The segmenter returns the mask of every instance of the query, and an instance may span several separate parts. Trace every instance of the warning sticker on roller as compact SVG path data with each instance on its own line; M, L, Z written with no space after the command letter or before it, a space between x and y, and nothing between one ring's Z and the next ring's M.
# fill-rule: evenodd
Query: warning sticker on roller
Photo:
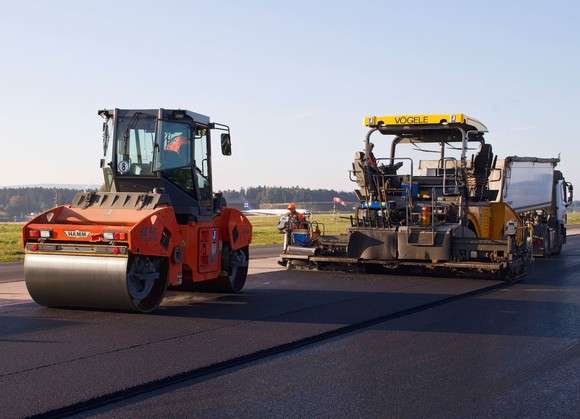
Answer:
M123 160L118 163L118 172L121 174L125 174L129 172L130 166L130 165L129 161L125 160Z

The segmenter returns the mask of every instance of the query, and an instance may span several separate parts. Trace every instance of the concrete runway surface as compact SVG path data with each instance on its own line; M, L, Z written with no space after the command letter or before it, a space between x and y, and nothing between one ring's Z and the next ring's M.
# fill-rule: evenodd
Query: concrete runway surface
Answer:
M159 311L151 315L46 309L26 300L23 282L0 284L0 298L10 292L21 297L0 308L0 416L12 417L45 414L60 417L71 415L114 417L286 417L290 416L311 417L576 417L580 403L580 304L580 238L571 238L561 256L536 262L525 281L507 287L498 282L469 279L389 276L318 272L290 272L280 269L273 258L253 259L246 292L238 295L208 294L170 294Z

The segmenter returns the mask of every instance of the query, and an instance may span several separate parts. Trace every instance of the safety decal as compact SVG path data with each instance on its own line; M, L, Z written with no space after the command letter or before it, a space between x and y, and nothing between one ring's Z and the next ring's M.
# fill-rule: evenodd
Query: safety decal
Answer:
M130 165L129 161L125 160L123 160L118 163L118 172L121 174L125 174L129 172L130 166Z

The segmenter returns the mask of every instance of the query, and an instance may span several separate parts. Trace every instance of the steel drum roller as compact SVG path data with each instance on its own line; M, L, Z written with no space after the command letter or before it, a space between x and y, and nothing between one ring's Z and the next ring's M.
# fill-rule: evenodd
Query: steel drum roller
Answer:
M25 255L24 270L26 285L31 296L38 304L50 307L75 307L146 312L155 309L163 298L165 284L157 280L160 276L159 271L155 273L139 272L135 274L133 266L140 265L126 257L114 257L46 254L29 254Z

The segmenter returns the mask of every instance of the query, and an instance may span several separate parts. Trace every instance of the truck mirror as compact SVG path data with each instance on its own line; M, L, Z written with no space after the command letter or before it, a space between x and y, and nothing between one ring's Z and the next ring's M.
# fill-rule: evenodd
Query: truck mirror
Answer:
M572 204L574 198L573 197L573 186L571 183L567 183L566 185L568 190L568 195L567 200L568 204Z
M231 154L231 141L230 134L228 133L222 133L221 136L221 146L222 154L228 156L232 155Z

